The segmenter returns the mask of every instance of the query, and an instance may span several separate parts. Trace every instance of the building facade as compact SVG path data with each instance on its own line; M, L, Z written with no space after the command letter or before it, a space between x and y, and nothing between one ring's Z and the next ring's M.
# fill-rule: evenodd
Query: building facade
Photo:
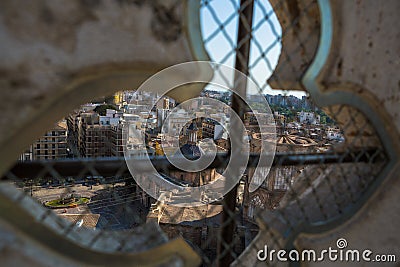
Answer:
M65 121L61 121L56 124L55 127L46 132L43 136L34 143L29 150L32 154L31 159L38 160L57 159L66 158L68 154L67 151L67 126Z
M124 147L123 130L123 126L121 122L121 113L115 111L107 110L106 116L101 116L94 112L88 113L82 113L70 115L67 119L68 127L68 143L76 156L83 157L99 157L124 156L123 147Z

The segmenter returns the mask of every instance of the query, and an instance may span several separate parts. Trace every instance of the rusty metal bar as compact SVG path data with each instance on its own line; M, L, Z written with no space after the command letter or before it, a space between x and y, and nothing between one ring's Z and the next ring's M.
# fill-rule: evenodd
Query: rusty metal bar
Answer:
M56 160L47 161L39 160L20 162L16 163L10 171L13 175L21 179L35 179L45 164L49 165L62 177L77 177L88 164L94 168L102 177L112 177L121 169L120 175L130 175L124 157L115 157L113 158L83 158ZM355 162L362 162L373 163L384 160L385 156L382 150L378 149L370 149L366 150L361 150L337 153L332 152L326 153L300 154L277 153L273 161L272 166L293 166L297 165L326 164L333 164ZM173 165L172 165L166 157L155 157L151 159L154 165L157 170L179 170ZM211 164L206 168L223 168L228 164L229 158L229 154L225 153L219 153ZM248 163L248 167L255 167L258 163L259 154L251 154ZM139 169L142 164L143 160L138 159L135 163ZM42 178L53 177L51 173L45 173ZM144 173L150 170L143 168L140 170ZM2 180L8 179L3 177Z
M235 260L234 256L231 252L234 239L236 224L234 216L236 204L237 192L237 184L231 191L226 194L223 200L223 209L221 230L221 234L218 245L218 254L217 266L228 266ZM241 0L240 3L238 27L238 33L236 47L235 69L247 75L248 75L249 56L250 52L251 38L252 20L253 16L254 0ZM243 121L246 104L237 94L232 94L232 108ZM244 96L246 93L246 81L239 81L240 78L236 74L234 78L235 91L240 91ZM240 137L245 133L238 133Z

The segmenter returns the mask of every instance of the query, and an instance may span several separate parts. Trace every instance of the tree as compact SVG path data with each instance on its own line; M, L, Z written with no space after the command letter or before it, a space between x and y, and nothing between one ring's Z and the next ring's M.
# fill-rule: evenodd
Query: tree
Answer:
M99 115L104 116L106 115L106 109L109 109L118 110L115 106L110 104L105 104L107 105L100 105L95 108L94 111L98 113Z
M325 116L320 116L320 124L326 124L327 122L327 117Z

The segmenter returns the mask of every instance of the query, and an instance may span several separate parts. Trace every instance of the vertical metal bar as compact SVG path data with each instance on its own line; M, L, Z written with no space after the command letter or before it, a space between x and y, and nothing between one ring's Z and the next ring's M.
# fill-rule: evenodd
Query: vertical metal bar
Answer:
M232 215L235 211L237 192L237 186L235 186L225 197L223 201L223 209L221 233L221 237L218 246L218 266L222 267L227 266L234 261L232 254L226 249L232 249L232 243L234 239L235 230L236 226L235 219ZM253 14L254 0L241 0L240 3L239 18L238 27L237 48L235 62L235 68L244 74L248 75L249 56L250 52L252 22ZM244 118L245 102L237 95L232 93L232 108L239 116L243 120ZM239 90L245 94L246 92L246 84L239 83L239 88L234 89ZM235 76L235 87L237 84L238 77ZM229 244L229 248L225 246Z

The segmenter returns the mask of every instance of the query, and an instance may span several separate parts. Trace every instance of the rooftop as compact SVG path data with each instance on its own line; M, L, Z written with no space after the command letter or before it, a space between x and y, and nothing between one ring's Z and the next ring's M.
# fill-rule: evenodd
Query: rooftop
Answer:
M181 151L183 155L192 158L198 158L203 154L202 151L199 146L192 144L186 144L181 147L180 148Z
M219 224L220 220L219 215L221 215L223 210L222 205L214 205L210 204L202 206L196 207L178 207L164 204L160 211L150 212L147 217L147 221L158 220L159 218L159 223L170 224L180 224L194 226L201 226L207 224Z

